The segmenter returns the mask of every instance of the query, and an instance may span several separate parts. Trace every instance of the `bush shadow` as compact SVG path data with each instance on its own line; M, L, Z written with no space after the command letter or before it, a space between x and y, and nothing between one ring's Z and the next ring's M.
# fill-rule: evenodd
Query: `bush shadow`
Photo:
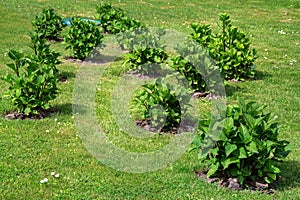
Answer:
M291 188L295 188L300 186L300 161L297 161L293 160L291 161L286 161L282 163L279 164L279 166L282 172L281 173L281 178L276 182L275 186L276 190L281 191L287 190L287 189Z
M59 81L61 82L65 82L76 77L75 73L73 72L65 71L61 71L60 69L59 74Z
M227 83L225 86L226 96L233 96L235 92L236 92L242 89L238 84L239 83Z
M269 73L264 71L261 71L255 70L255 77L251 80L255 80L253 81L258 80L263 80L264 79L273 76Z
M50 109L50 112L54 115L62 115L69 116L73 115L72 108L73 104L69 103L66 103L62 104L57 104L53 105Z

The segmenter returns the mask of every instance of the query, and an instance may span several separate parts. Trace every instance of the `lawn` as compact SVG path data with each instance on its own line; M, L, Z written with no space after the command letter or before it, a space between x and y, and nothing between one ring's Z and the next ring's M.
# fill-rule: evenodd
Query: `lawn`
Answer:
M57 68L68 77L68 82L59 83L61 93L51 104L57 111L50 116L40 120L4 120L5 113L14 109L8 100L2 97L9 86L0 80L0 199L300 199L300 105L299 101L300 97L300 2L295 0L253 1L224 1L175 0L171 1L146 0L111 0L110 3L127 11L128 15L154 27L163 27L187 34L191 33L190 23L197 22L212 24L215 28L219 13L226 12L230 15L234 25L251 34L252 47L258 51L259 57L256 62L257 70L257 79L236 83L230 83L226 88L228 102L233 102L239 97L243 97L248 101L253 100L266 105L267 110L278 116L278 120L281 125L280 138L290 141L294 148L284 163L279 164L283 172L274 194L245 191L234 191L204 182L195 175L194 171L204 166L197 161L197 153L186 153L175 162L164 169L146 173L127 173L110 168L98 161L86 149L77 133L72 112L72 96L76 74L82 65L65 61ZM31 21L44 7L51 6L63 17L77 16L92 17L101 1L90 0L82 1L51 0L27 1L13 0L11 1L0 1L0 76L10 71L5 65L10 61L5 55L9 49L19 49L29 53L30 38L26 35L31 29ZM96 111L100 123L114 143L136 152L159 148L168 142L171 136L158 136L150 140L135 140L120 132L120 128L114 123L110 109L110 97L121 72L120 63L116 63L99 81L96 99ZM54 49L63 52L64 57L68 55L62 44L53 42ZM48 182L40 183L44 178L48 178ZM55 177L52 173L59 174Z

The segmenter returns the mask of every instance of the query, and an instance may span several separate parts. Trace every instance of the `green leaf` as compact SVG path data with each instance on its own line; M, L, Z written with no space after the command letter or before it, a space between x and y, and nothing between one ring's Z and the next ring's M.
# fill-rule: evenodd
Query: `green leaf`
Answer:
M16 89L15 93L17 98L21 96L22 92L21 94L21 89Z
M218 155L219 149L217 146L213 148L210 150L210 153L216 156Z
M253 141L251 141L250 144L246 145L245 147L248 152L249 152L249 156L253 155L255 153L259 153L255 142Z
M28 107L24 110L24 114L27 115L28 115L32 112L30 107Z
M240 147L239 150L239 157L240 159L247 158L248 158L247 152L246 151L244 147Z
M234 123L233 118L229 117L228 117L224 119L223 127L224 131L228 132L234 127Z
M15 65L15 64L10 63L12 64L7 64L8 67L12 69L16 74L17 71Z
M17 61L24 57L24 54L18 51L12 50L11 49L8 53L9 58L13 60Z
M272 182L276 180L276 174L272 173L267 173L267 175L266 173L267 177L271 178L269 180L271 179L271 183Z
M293 145L291 144L287 144L289 145L285 146L284 151L280 153L283 157L289 156L288 155L293 149Z
M250 135L249 131L246 126L245 127L242 123L239 129L240 133L240 137L243 141L243 143L248 143L252 140L252 136Z
M246 120L248 126L251 127L252 130L255 126L256 122L256 121L252 116L248 114L244 114L244 116Z
M228 141L225 145L225 149L226 157L228 157L231 153L237 149L237 145L229 143Z
M219 163L215 163L217 164L214 164L209 167L209 172L208 170L207 176L208 178L215 174L218 170L219 168Z
M228 168L229 165L234 163L238 163L239 161L239 159L234 157L229 157L231 158L228 158L223 161L221 161L221 163L223 167L224 171L227 167Z
M237 178L238 178L238 182L241 184L243 184L245 180L244 176L242 175L238 175Z

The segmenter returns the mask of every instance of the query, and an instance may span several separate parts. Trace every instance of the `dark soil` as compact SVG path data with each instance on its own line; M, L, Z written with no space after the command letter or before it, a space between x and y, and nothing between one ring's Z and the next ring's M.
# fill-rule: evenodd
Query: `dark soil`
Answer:
M72 57L69 57L65 58L67 61L75 64L79 64L83 63L83 61L79 59L76 59Z
M135 122L136 125L141 128L147 131L154 132L164 133L177 134L179 133L179 125L175 127L169 128L165 128L157 127L159 128L153 127L151 125L151 121L147 119L137 119ZM192 132L194 131L194 127L193 122L186 122L181 124L185 124L180 127L180 131L183 132Z
M150 121L146 119L137 119L135 122L136 125L141 128L147 131L154 132L170 133L175 134L177 133L177 129L179 128L175 127L172 130L168 129L152 127Z
M258 191L266 193L271 194L275 192L275 183L269 184L264 182L263 180L259 181L245 181L245 183L246 184L242 185L239 183L237 178L216 177L208 178L207 177L207 171L196 171L196 175L202 179L203 180L209 183L215 183L219 186L228 188L232 190L243 190L247 189L253 191Z
M56 112L54 109L55 108L51 108L47 110L41 110L37 113L39 114L33 114L25 115L24 113L20 113L16 111L9 113L8 112L5 116L5 119L9 120L13 120L15 119L19 120L34 119L42 119L51 115Z

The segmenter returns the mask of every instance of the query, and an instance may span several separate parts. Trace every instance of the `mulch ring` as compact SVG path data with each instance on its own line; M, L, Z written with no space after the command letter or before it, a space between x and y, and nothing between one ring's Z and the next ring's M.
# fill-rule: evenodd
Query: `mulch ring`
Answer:
M180 128L180 133L185 132L192 132L194 131L194 127L192 123L193 122L187 122L182 124L185 124L180 127L179 126L177 127L168 128L154 127L151 126L151 121L148 119L137 119L136 121L135 119L135 124L140 128L144 129L144 130L156 133L165 134L178 134Z
M237 178L224 178L226 177L221 178L215 177L207 178L207 171L197 171L195 172L197 176L206 182L210 183L214 183L221 187L228 188L232 190L245 190L245 189L253 191L257 191L265 193L271 194L275 192L275 183L270 184L266 183L262 180L263 181L245 181L245 185L242 185L239 183Z
M177 132L177 128L175 127L171 130L161 129L161 127L157 128L151 126L151 122L149 120L145 119L137 119L135 122L136 125L141 128L147 131L154 132L158 132L171 133L175 134Z
M34 114L26 115L24 113L20 113L16 111L9 113L8 112L5 116L5 119L9 120L13 120L17 119L17 120L34 119L42 119L49 116L54 113L56 112L53 108L52 109L44 110L39 111L38 114Z
M82 60L71 57L66 57L65 60L72 63L77 64L81 64L84 62Z

